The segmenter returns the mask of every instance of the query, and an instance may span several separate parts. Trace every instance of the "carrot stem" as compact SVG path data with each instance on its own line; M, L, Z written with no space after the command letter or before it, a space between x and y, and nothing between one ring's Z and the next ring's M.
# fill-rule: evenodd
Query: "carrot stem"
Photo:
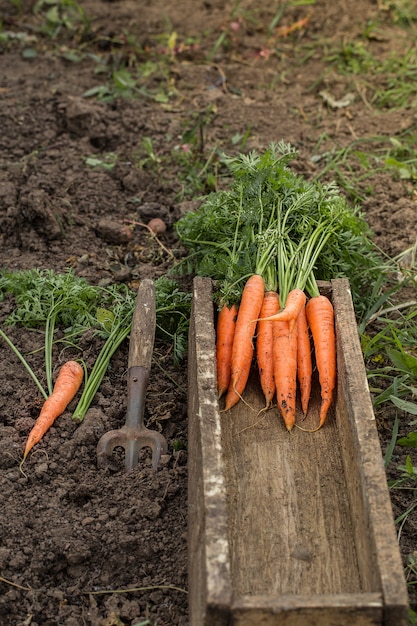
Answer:
M131 328L131 322L128 326L124 326L123 322L112 330L109 336L106 340L96 360L88 378L86 381L83 392L71 418L77 422L82 422L101 383L107 370L108 365L113 355L124 340L129 335Z
M45 330L45 338L44 343L45 353L45 369L48 392L49 396L52 394L53 390L52 367L52 360L53 338L55 329L56 313L54 314L53 309L46 319Z

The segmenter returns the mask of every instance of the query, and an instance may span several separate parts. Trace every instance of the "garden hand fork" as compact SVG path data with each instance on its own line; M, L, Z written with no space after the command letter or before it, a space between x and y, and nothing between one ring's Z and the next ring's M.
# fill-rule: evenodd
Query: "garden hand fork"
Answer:
M139 286L130 335L128 366L127 399L127 415L125 425L120 429L110 431L103 435L97 445L97 459L99 467L106 467L115 447L123 447L125 451L125 465L126 471L131 471L138 463L139 451L144 447L151 447L153 469L156 470L162 454L166 452L167 442L163 435L146 427L144 423L144 412L146 391L149 379L154 342L156 320L155 287L153 281L149 279L143 279Z

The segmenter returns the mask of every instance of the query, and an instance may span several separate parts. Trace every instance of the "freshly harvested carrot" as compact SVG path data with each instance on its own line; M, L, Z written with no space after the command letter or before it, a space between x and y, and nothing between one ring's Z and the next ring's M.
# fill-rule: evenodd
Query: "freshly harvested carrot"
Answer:
M306 316L305 307L302 308L296 320L297 338L297 375L299 383L302 409L304 416L307 414L309 401L311 393L312 369L311 344L307 320Z
M76 394L82 382L84 371L81 365L75 361L67 361L61 368L52 393L45 402L37 419L27 439L22 464L33 446L40 441L43 436L54 422L57 417L63 413L70 402Z
M216 350L217 376L217 382L218 398L221 398L223 394L227 391L230 382L231 372L231 362L233 341L235 330L238 307L234 304L230 307L223 305L220 310L217 321Z
M291 431L295 423L296 417L296 400L297 378L297 331L296 326L291 332L289 328L289 322L285 321L273 322L273 342L274 372L277 395L277 403L286 427L288 431Z
M266 404L265 408L269 407L275 394L276 388L274 378L273 355L273 322L263 319L274 315L279 309L279 297L277 291L267 291L264 295L263 301L260 313L260 320L257 327L256 355L261 385L265 398Z
M321 393L321 404L319 418L319 424L316 430L322 427L326 419L329 408L332 402L333 393L335 388L337 367L336 358L336 341L334 325L334 311L333 306L329 299L323 295L311 297L306 306L306 313L307 319L313 338L316 362L319 378Z
M289 330L292 331L301 308L305 306L306 299L306 295L301 289L295 288L288 293L284 308L279 311L274 315L262 319L266 321L268 320L273 321L284 321L289 322ZM260 318L256 321L260 321L262 318Z
M256 324L253 320L259 317L264 295L264 278L259 274L253 274L247 281L243 290L236 323L232 352L231 371L231 379L226 397L225 410L232 408L240 399L246 386L249 375L254 351L253 338L255 332Z

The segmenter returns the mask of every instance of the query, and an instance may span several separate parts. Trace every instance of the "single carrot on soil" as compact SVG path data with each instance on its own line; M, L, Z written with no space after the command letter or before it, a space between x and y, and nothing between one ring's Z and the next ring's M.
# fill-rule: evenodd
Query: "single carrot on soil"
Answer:
M228 308L225 304L221 308L218 315L216 331L216 353L217 375L217 380L218 398L221 398L223 394L227 391L230 382L231 370L231 362L233 341L235 330L237 313L238 311L237 306L234 304Z
M305 309L303 306L296 320L297 338L297 376L299 383L302 409L304 416L306 416L311 393L312 369L311 343Z
M70 402L76 394L82 382L84 371L81 365L75 361L67 361L61 368L52 393L45 402L37 419L28 437L26 444L22 463L34 445L40 441L43 436L54 422L57 417L63 413Z
M273 322L263 319L274 315L279 309L279 297L277 291L267 291L264 295L262 306L260 313L260 320L257 325L256 355L261 385L265 398L266 403L265 408L269 407L275 394L276 388L274 378L273 353Z
M333 394L336 384L336 374L337 370L336 355L336 341L334 325L334 311L333 306L329 299L323 295L311 297L306 306L306 313L307 319L312 335L314 344L316 364L319 375L322 402L320 407L319 424L316 430L322 427L326 419L329 408L332 402Z
M291 431L295 423L296 417L296 400L297 378L297 330L295 326L291 332L289 328L289 322L283 321L273 322L273 342L274 372L277 395L277 403L286 427L288 431Z
M253 321L259 317L264 295L264 278L259 274L253 274L247 281L243 290L236 323L232 352L231 371L231 379L226 397L225 410L229 410L238 402L242 395L246 385L249 376L254 350L253 341L256 325Z

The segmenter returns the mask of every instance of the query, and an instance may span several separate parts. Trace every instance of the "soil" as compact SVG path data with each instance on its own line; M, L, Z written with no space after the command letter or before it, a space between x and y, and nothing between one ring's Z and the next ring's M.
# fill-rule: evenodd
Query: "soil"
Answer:
M195 204L197 181L203 193L211 188L204 176L214 151L261 150L271 141L283 139L298 148L297 171L311 178L321 163L317 157L335 144L345 146L357 139L376 135L392 137L416 126L415 108L377 109L369 104L369 86L337 71L328 63L331 51L362 36L368 24L378 21L376 36L366 41L374 56L382 58L402 46L410 31L393 21L387 8L372 0L318 0L314 3L282 5L281 31L273 24L279 8L266 1L184 0L169 4L161 0L87 0L80 5L90 21L83 30L74 15L66 22L51 19L45 32L45 11L58 3L0 1L4 38L0 40L0 267L11 269L50 268L60 273L70 268L96 285L123 281L134 288L142 277L156 278L166 273L181 251L172 225ZM121 626L145 622L162 626L187 625L187 391L186 362L176 367L165 345L156 344L146 407L147 425L160 431L168 439L168 450L155 474L145 454L135 471L96 468L96 443L104 431L123 426L126 408L127 343L118 351L84 422L78 426L72 422L70 405L19 470L25 440L39 410L40 400L19 360L5 345L0 345L0 467L2 502L0 525L0 625ZM361 205L382 251L394 256L414 244L416 237L416 198L410 183L383 171L374 177L373 194L365 194ZM113 68L125 66L133 73L141 66L141 79L130 94L122 89L118 97L97 97ZM39 378L43 375L40 334L11 327L9 334L29 359ZM415 549L417 517L410 515L402 529L400 544L405 563ZM383 453L390 443L394 410L382 407L376 414ZM160 216L169 228L157 241L140 224ZM190 147L204 157L199 171L184 171L184 156ZM322 91L339 100L352 91L356 95L348 107L331 106ZM409 506L399 490L391 493L396 517ZM86 341L84 357L91 366L100 346L95 341ZM0 303L0 321L13 309L9 298ZM384 76L369 76L373 89L384 86ZM404 450L395 448L394 465L404 462ZM407 415L400 429L409 433ZM55 351L56 368L64 357ZM95 96L84 95L95 87Z

